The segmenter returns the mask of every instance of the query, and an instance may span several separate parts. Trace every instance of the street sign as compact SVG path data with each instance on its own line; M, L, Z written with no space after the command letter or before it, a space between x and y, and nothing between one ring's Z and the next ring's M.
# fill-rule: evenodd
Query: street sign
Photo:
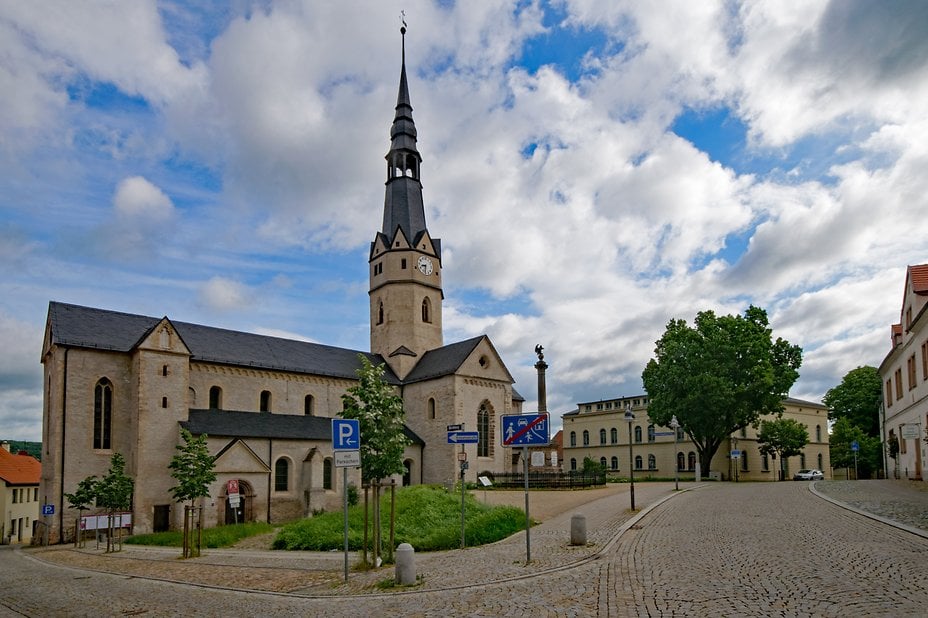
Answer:
M231 496L231 495L235 495L239 494L239 483L238 479L232 479L227 481L227 494Z
M737 459L741 457L741 451L737 449L733 449L732 451L731 449L731 458L733 459Z
M360 451L356 450L352 451L335 451L334 456L335 466L344 468L353 467L360 467L361 463L360 456Z
M42 509L42 515L47 516L54 515L55 509L54 504L43 504Z
M859 451L859 444L856 440L851 443L851 449L854 453L855 452Z
M240 506L240 494L235 494L233 495L229 495L228 500L230 507L236 507Z
M479 432L475 431L470 432L456 431L449 431L447 435L447 442L450 444L468 444L472 443L475 444L479 442Z
M360 446L360 434L359 421L356 419L344 419L332 418L332 438L333 450L357 451Z
M550 441L548 417L547 413L539 413L537 414L513 415L503 415L502 420L502 437L504 446L519 446L548 445Z
M463 424L450 424L448 425L447 426L447 431L450 432L462 431L464 426Z

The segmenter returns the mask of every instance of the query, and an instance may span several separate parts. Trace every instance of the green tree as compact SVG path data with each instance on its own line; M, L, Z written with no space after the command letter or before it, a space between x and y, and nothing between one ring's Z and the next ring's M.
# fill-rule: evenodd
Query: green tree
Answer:
M802 450L809 441L809 435L805 425L794 419L779 418L774 420L760 420L760 429L757 437L761 454L778 457L780 461L780 469L782 469L784 459L801 454Z
M107 552L115 550L114 532L121 532L121 526L114 529L115 515L118 511L130 510L134 488L134 480L125 474L125 458L119 453L114 453L111 458L110 467L106 475L95 484L97 506L107 509L109 516L109 532L107 538Z
M870 366L860 366L846 374L839 385L829 390L823 398L823 402L829 409L828 418L832 420L847 419L853 424L862 429L867 436L880 436L879 414L882 395L882 381L877 368Z
M83 546L83 535L80 526L80 520L83 510L88 510L92 506L96 499L98 481L96 476L91 476L84 479L79 482L75 491L73 494L65 493L64 496L68 501L71 507L78 510L78 517L75 524L75 546Z
M882 445L879 436L867 436L863 430L846 417L835 421L829 440L830 458L832 467L839 468L855 469L855 454L852 448L852 443L856 441L858 445L856 460L858 478L869 478L877 471L881 469L882 453Z
M197 556L201 553L200 534L196 535L196 545L191 537L193 531L189 523L189 514L193 512L195 499L209 497L210 486L216 479L214 458L209 453L206 433L195 437L186 429L181 428L181 434L184 444L176 446L177 452L170 461L171 476L179 483L170 489L177 503L189 500L189 507L185 512L183 535L183 553L185 557ZM196 530L202 530L201 517L196 517Z
M667 426L674 415L695 445L704 471L709 471L712 458L720 446L732 433L757 422L762 415L782 414L782 401L797 378L802 358L802 349L780 338L773 340L766 311L751 305L742 316L718 316L712 311L699 312L692 327L684 320L672 319L661 339L656 342L655 357L649 361L641 376L649 398L648 416L657 424Z
M358 419L361 437L360 455L363 480L374 481L404 472L403 458L405 447L409 442L404 433L405 416L402 398L397 395L394 388L384 381L384 365L374 366L366 356L359 354L362 365L357 371L359 382L343 396L343 418Z

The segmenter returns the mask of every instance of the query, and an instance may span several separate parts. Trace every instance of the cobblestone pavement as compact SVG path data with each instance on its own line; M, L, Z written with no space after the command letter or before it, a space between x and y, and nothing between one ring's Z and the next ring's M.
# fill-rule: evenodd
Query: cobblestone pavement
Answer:
M352 573L346 586L341 580L341 554L213 550L197 561L176 561L177 550L134 550L108 556L65 550L0 552L0 616L109 615L179 615L208 616L224 614L355 616L362 614L417 616L773 616L925 616L928 599L928 539L860 516L811 494L808 483L749 484L713 483L675 496L632 522L626 492L616 493L579 508L587 517L591 543L583 549L566 545L571 510L532 530L532 563L525 566L525 540L523 535L489 547L417 556L417 567L425 582L411 589L377 592L372 583L393 577L391 568L368 574ZM928 493L884 483L843 488L835 482L815 483L818 490L834 498L841 494L894 509L879 495L899 490L895 503L907 503L906 512L926 512ZM145 564L172 579L195 579L185 570L231 572L242 581L236 587L290 591L286 594L179 585L145 578L166 576L145 572ZM671 486L642 484L636 493L639 505L654 505L671 495ZM45 564L41 560L77 564L86 568L100 568L99 560L121 574L108 574ZM59 560L61 556L80 557L79 561Z

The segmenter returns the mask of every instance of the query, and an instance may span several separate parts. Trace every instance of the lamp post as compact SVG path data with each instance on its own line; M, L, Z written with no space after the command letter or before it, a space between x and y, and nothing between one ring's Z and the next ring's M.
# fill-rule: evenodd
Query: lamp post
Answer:
M677 454L678 442L678 431L679 423L677 418L674 414L670 422L670 426L674 431L674 447L673 456L675 471L675 491L679 491L679 463Z
M630 404L627 404L624 419L628 424L629 460L630 494L631 511L635 512L634 472L634 468L632 444L632 425L635 419L635 416L632 412Z

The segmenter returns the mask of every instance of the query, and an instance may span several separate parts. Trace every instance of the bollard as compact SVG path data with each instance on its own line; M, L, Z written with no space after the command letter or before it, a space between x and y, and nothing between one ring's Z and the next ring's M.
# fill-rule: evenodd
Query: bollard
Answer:
M402 543L396 548L395 565L395 582L399 585L414 585L416 581L415 556L413 547L408 543Z
M570 545L576 545L585 546L587 543L586 516L582 514L578 513L571 516L570 529Z

